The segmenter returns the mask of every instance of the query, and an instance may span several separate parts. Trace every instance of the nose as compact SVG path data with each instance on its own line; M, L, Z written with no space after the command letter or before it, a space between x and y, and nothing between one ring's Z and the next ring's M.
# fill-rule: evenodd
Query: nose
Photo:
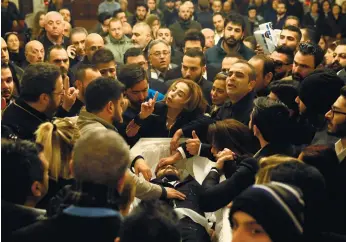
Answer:
M143 101L144 101L146 97L145 97L144 93L141 92L139 95L139 99Z
M295 100L295 101L298 105L300 103L300 99L298 95Z
M332 111L330 110L325 114L325 118L329 120L332 118Z
M9 86L7 82L5 81L3 82L1 82L1 90L6 89L8 89Z

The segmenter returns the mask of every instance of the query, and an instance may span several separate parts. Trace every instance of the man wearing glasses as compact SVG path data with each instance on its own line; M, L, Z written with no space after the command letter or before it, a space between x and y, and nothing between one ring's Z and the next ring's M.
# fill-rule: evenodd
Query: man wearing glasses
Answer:
M340 90L344 84L342 80L338 77L334 71L330 70L316 70L304 79L300 86L299 94L296 99L299 108L300 118L307 121L308 125L307 129L314 133L311 145L332 145L336 142L335 138L327 134L327 127L324 116L329 111L332 104L336 101L339 96Z
M335 150L339 159L340 163L335 175L336 183L339 187L333 190L337 192L335 201L333 201L333 206L335 205L337 209L336 211L345 211L343 212L335 213L336 216L334 218L336 227L332 228L335 230L332 232L345 233L346 223L346 219L344 215L346 210L346 194L345 190L346 182L346 142L346 85L341 90L338 98L334 103L329 111L325 115L328 125L328 134L340 138L335 144Z

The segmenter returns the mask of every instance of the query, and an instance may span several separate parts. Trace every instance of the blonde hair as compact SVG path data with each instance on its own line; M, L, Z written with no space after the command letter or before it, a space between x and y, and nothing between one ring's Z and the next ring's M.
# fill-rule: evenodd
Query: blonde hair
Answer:
M42 144L44 147L44 154L49 162L49 173L51 178L55 180L59 180L59 177L66 179L70 178L69 166L69 162L72 156L72 150L76 140L80 137L80 133L76 123L77 118L58 118L52 122L48 122L41 124L35 133L36 135L36 142Z
M292 157L280 155L273 155L271 156L262 158L259 162L259 169L256 175L255 185L256 184L262 184L269 183L271 180L271 173L274 168L283 163L299 162L302 163L302 161Z
M189 97L185 104L184 109L189 112L193 112L193 111L197 110L201 113L205 113L208 104L206 100L203 95L201 88L198 84L191 80L185 79L178 79L170 86L167 92L164 101L165 99L166 101L167 95L172 89L176 87L177 84L181 82L186 84L189 88Z

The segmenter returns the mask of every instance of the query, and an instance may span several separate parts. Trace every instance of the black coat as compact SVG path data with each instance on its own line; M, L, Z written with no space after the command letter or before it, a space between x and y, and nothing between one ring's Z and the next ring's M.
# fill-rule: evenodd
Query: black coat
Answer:
M250 115L252 111L253 107L253 103L255 96L255 92L250 92L240 100L237 103L233 104L230 102L226 102L220 109L217 115L216 120L220 120L229 119L231 118L236 120L246 125L249 123L250 119Z
M51 48L54 44L48 39L47 35L44 35L43 37L38 40L39 41L43 44L45 51L45 59L46 61L48 54L50 46ZM64 36L63 39L62 47L64 47L67 51L67 48L70 44L70 39Z
M59 242L63 241L70 242L93 242L97 241L104 242L113 242L118 234L122 219L121 215L117 211L110 209L102 208L102 213L97 210L101 208L84 208L71 206L63 211L64 212L47 220L39 222L15 232L12 237L12 241L34 241L38 242L40 241L44 242L48 241L55 242Z

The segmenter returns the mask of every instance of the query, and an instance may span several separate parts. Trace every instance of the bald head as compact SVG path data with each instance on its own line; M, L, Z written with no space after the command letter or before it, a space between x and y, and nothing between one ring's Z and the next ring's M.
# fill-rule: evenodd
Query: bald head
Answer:
M9 61L9 54L6 41L1 37L1 62L4 63L8 63Z
M132 42L134 43L135 47L139 48L144 49L147 45L152 39L152 33L151 29L149 25L143 22L142 22L135 24L132 30Z
M179 13L178 13L180 20L181 18L184 22L185 21L189 20L192 16L192 12L189 6L187 6L189 5L185 3L183 4L179 7Z
M205 44L206 48L212 48L215 44L214 38L215 34L213 30L208 28L206 28L201 31L205 38Z
M41 42L40 42L36 40L31 40L33 41L28 42L25 47L25 53L26 59L28 63L32 64L45 61L44 60L44 58L45 52L44 47Z
M44 22L45 28L47 35L48 36L54 39L58 38L63 36L64 26L64 22L63 17L60 13L55 11L50 11L52 12L48 12L45 16L45 20Z
M105 185L116 188L120 181L123 177L130 161L129 148L126 142L117 132L106 129L97 129L92 131L87 132L78 139L74 147L72 167L73 167L73 172L75 177L78 182L88 182Z
M104 41L102 37L99 34L93 33L87 36L85 43L85 48L86 56L91 63L92 57L97 50L104 47Z

